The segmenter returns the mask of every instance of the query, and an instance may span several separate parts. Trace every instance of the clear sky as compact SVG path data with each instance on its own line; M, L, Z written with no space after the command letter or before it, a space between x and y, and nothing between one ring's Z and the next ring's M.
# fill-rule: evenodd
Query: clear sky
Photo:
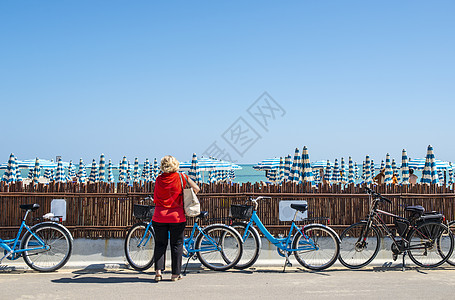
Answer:
M405 147L410 157L425 157L427 144L433 144L437 159L455 161L453 130L455 101L455 1L127 1L104 1L0 1L0 93L2 132L0 151L0 161L6 161L12 151L20 160L38 157L48 159L61 155L67 161L83 158L87 164L102 153L116 162L124 155L133 161L173 154L180 160L189 160L193 152L202 155L213 143L238 162L251 163L270 157L292 154L296 147L308 146L311 161L352 156L358 162L368 154L376 161L384 159L387 152L399 160ZM283 109L263 127L246 111L265 91ZM249 129L236 141L229 129Z

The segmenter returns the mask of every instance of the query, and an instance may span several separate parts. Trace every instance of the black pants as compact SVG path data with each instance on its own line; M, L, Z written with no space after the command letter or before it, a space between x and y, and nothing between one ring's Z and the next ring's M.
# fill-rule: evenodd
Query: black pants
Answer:
M187 222L177 223L160 223L153 221L153 226L155 233L155 249L154 253L155 263L155 270L160 270L164 271L165 267L165 254L168 242L169 234L170 232L170 238L172 273L174 275L180 275L181 271L183 250L184 230Z

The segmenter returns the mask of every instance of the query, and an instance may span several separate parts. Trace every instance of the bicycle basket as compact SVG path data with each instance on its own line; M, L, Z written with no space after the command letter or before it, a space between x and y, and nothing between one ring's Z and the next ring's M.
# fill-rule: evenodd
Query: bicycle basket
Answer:
M135 218L142 219L151 219L153 216L155 208L155 206L146 205L142 205L134 204L133 207L133 215Z
M242 219L250 219L253 213L253 206L249 205L244 205L232 204L230 207L230 214L233 218Z

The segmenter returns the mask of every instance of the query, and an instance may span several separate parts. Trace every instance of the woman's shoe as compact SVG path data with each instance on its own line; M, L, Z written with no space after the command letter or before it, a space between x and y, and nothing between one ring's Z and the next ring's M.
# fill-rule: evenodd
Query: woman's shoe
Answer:
M171 281L175 281L180 280L184 277L182 275L178 275L176 276L172 275L171 280Z
M162 276L160 275L156 275L154 279L156 283L157 282L158 282L162 280Z

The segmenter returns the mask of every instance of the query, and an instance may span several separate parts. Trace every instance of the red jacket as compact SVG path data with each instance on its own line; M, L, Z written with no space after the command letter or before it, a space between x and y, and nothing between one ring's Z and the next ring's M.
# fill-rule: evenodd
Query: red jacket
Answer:
M152 220L161 223L178 223L185 222L186 220L183 207L183 190L181 184L180 177L178 172L171 173L163 173L156 179L154 191L154 195L155 211ZM183 173L183 189L186 185L188 176Z

